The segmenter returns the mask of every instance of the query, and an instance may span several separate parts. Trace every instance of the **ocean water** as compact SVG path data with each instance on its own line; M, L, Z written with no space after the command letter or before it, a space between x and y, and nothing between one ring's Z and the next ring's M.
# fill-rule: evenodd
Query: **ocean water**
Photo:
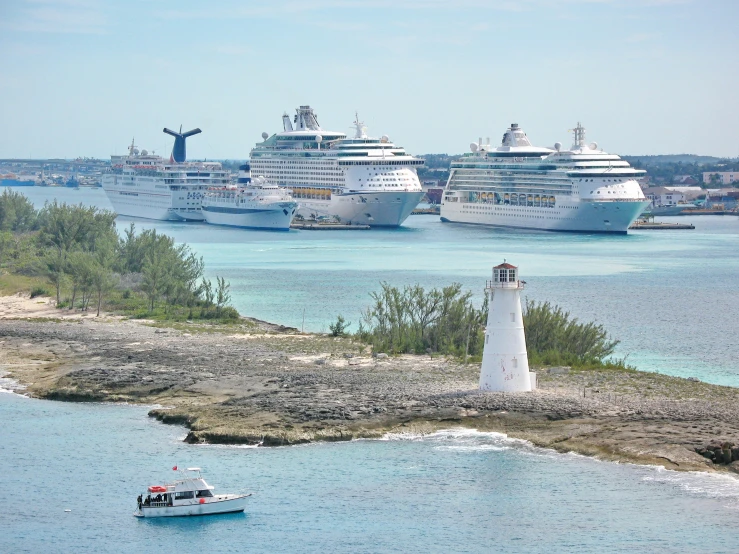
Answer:
M549 233L442 224L435 216L411 216L402 228L366 231L292 231L288 233L221 228L200 224L157 222L119 217L121 229L133 221L139 229L155 228L185 242L204 258L209 276L222 275L230 281L234 306L246 315L311 331L325 331L340 313L356 327L370 301L369 295L383 280L397 286L419 283L427 287L441 287L458 281L481 302L485 280L490 278L492 266L506 259L518 266L526 283L526 298L555 302L583 321L599 321L620 343L617 354L641 370L696 377L708 382L739 386L739 343L734 338L739 327L735 318L739 301L739 216L710 216L664 219L696 224L694 231L635 231L625 236ZM38 207L51 198L111 209L103 191L34 187L23 190Z
M575 455L556 454L498 434L453 429L424 437L397 435L378 440L263 449L184 444L185 429L149 420L146 407L48 402L0 392L0 477L8 498L0 519L0 552L148 551L213 552L513 552L735 552L739 539L739 480L731 476L673 472L658 468L601 462ZM412 216L403 229L370 231L269 233L173 223L136 221L138 228L156 228L188 244L205 259L210 275L223 275L231 281L235 306L244 314L320 332L340 313L355 323L380 281L440 287L458 281L480 298L491 267L504 259L520 266L529 298L556 302L582 319L602 322L621 343L620 352L641 369L699 377L707 381L739 385L735 313L739 218L697 217L695 231L642 231L619 237L521 232L442 224L431 216ZM173 478L172 465L202 467L208 480L222 492L253 491L246 514L144 521L132 517L136 496L148 486ZM110 208L102 191L33 188L25 191L38 206L52 198ZM134 220L119 217L121 228Z
M655 468L600 462L574 455L555 454L497 434L454 429L423 437L395 435L385 439L276 448L248 448L184 445L184 430L147 419L146 408L120 405L64 403L36 400L0 393L0 475L6 496L0 527L0 552L175 552L426 552L550 552L735 552L739 539L739 481L729 476L678 473ZM207 480L221 492L252 491L246 514L154 520L134 519L135 497L149 486L174 478L173 465L202 467Z

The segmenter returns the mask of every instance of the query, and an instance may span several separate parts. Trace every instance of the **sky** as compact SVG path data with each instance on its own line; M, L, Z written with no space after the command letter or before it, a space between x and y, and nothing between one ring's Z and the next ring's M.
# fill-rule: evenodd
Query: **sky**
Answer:
M313 106L324 129L349 133L356 110L372 136L386 135L412 153L462 153L482 136L497 144L511 122L519 123L535 145L571 144L570 129L580 121L588 129L587 139L617 154L694 154L739 157L739 0L253 0L204 2L189 0L0 0L0 158L103 157L123 153L134 136L138 146L167 155L173 143L161 128L202 128L203 134L188 139L189 158L245 159L263 131L271 134L282 130L281 115L305 104Z

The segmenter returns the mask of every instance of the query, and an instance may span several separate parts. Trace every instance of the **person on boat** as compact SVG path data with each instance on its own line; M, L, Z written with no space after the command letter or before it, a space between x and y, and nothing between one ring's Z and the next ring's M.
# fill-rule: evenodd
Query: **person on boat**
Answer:
M140 510L142 507L142 498L143 498L141 494L137 497L137 501L138 507Z

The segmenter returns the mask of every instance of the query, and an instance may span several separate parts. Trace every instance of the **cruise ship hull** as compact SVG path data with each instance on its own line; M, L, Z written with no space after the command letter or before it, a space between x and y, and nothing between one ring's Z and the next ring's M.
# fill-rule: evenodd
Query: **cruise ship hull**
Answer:
M311 218L317 216L325 216L338 217L342 223L369 225L371 227L397 227L401 225L416 207L424 195L423 191L413 192L378 191L378 192L347 193L336 195L324 200L301 199L298 212L302 217Z
M503 227L552 231L605 233L616 233L625 234L630 226L650 203L647 201L582 201L551 208L547 208L469 203L445 202L441 208L441 221L448 222L474 224Z
M104 188L107 196L115 212L119 215L146 219L170 221L203 221L204 217L200 208L196 207L186 208L173 208L170 195L149 194L140 192L135 193Z
M297 203L283 202L271 207L246 209L231 207L213 206L203 205L202 210L205 221L210 224L255 229L263 229L289 231Z

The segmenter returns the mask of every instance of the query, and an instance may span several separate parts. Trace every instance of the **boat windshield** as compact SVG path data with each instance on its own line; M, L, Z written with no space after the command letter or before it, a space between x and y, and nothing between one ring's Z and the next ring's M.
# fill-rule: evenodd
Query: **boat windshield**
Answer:
M199 498L208 497L212 497L213 495L211 491L209 490L200 490L196 492L196 497Z

